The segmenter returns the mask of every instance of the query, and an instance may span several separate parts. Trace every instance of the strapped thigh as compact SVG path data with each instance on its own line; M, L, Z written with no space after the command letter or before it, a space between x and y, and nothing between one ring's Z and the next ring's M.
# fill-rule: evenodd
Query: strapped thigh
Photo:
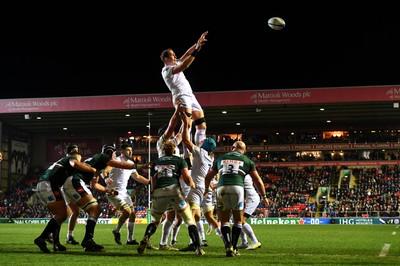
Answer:
M79 206L79 207L87 212L92 206L98 205L98 203L96 199L94 198L91 199L87 202Z
M193 122L195 126L199 125L206 122L206 121L205 117L201 117L203 118L200 118L196 120Z

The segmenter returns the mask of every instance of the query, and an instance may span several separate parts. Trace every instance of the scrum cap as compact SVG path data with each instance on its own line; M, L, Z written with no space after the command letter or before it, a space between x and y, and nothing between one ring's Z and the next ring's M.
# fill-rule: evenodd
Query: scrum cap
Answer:
M106 144L104 145L103 145L102 149L102 153L109 155L111 157L113 152L117 151L116 150L115 146L110 144Z
M74 144L70 145L68 145L65 149L65 151L67 155L71 153L74 149L78 149L78 146Z
M216 143L214 139L210 137L206 137L208 138L205 138L203 143L201 147L202 148L207 151L210 152L212 152L216 147Z

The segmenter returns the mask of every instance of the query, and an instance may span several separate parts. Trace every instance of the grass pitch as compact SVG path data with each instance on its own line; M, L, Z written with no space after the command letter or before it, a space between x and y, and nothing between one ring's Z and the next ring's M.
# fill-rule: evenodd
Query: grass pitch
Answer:
M115 225L97 225L95 232L95 242L106 247L103 252L93 253L84 252L80 245L75 246L65 244L67 225L63 223L60 237L61 243L67 245L68 251L46 254L42 253L32 241L44 230L45 224L0 224L0 265L140 265L145 266L176 265L180 266L191 265L211 265L215 266L234 265L340 265L400 265L400 227L396 225L253 225L253 229L263 246L255 251L241 250L241 257L226 258L222 241L214 232L206 237L210 246L204 248L206 254L199 258L192 252L164 251L147 250L145 254L139 255L136 250L137 246L126 245L126 227L122 228L121 233L122 245L117 245L114 241L112 230ZM178 238L179 248L185 247L189 242L186 226L182 225ZM77 224L75 231L75 238L80 242L84 236L85 225ZM138 224L135 228L135 237L139 242L143 235L146 225ZM161 233L161 226L152 238L152 244L158 246ZM47 245L51 251L53 246Z

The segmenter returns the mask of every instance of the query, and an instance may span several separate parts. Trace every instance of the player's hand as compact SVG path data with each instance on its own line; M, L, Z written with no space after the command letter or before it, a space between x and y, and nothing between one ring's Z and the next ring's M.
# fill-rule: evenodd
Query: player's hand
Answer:
M212 192L212 188L211 187L207 187L209 188L205 189L205 192L203 194L204 197L207 197L208 193L211 192Z
M270 200L265 196L263 196L265 197L261 196L261 201L264 205L265 206L269 206L270 204Z
M99 171L94 168L93 169L93 177L99 177L101 173L101 171Z
M189 124L191 119L190 117L186 115L184 109L183 109L181 113L180 111L180 116L182 123L187 124Z
M207 31L205 32L204 32L198 40L195 47L196 50L200 50L201 48L207 41L206 37L208 33L208 31Z
M154 162L149 162L144 164L143 163L142 168L146 169L150 169L153 163Z
M113 179L111 178L108 178L104 179L104 180L107 186L109 186L113 184Z
M181 105L181 100L179 99L177 99L174 104L174 105L177 111L178 109L178 112Z
M107 189L106 193L109 195L118 195L119 194L118 191L117 191L113 189Z

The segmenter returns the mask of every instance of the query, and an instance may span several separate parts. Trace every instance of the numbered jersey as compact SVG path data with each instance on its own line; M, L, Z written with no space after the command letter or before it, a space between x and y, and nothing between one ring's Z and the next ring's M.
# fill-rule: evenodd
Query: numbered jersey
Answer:
M219 173L220 177L218 184L218 187L222 186L231 185L235 185L244 186L244 178L247 174L256 169L254 162L244 155L235 151L226 153L217 159L213 165L213 169Z
M154 162L151 170L151 174L153 177L153 189L162 188L175 184L179 184L179 177L180 179L182 169L188 167L185 160L177 156L173 155L174 156L164 156L159 158Z

